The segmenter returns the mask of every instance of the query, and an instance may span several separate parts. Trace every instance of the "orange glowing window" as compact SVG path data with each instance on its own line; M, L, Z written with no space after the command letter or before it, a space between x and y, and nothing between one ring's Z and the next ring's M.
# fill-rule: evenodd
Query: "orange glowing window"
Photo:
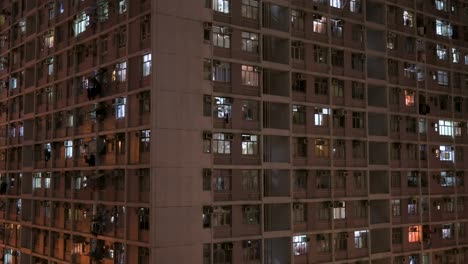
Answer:
M408 238L409 242L417 242L421 241L421 226L410 226L409 229L408 234Z
M414 101L415 97L414 92L409 90L405 90L405 105L408 106L412 106L414 105Z

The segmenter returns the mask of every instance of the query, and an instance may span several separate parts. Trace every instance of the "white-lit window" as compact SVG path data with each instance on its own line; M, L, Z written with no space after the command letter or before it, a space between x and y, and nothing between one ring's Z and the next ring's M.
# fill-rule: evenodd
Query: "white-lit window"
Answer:
M213 0L212 5L213 10L223 13L228 14L230 13L230 0Z
M231 134L221 133L213 133L213 145L212 143L213 149L213 153L220 154L230 154L231 152L230 145L231 147L232 136Z
M445 46L440 44L437 44L436 49L436 53L439 60L443 60L443 61L447 60L447 50Z
M258 153L258 136L256 135L251 135L243 134L242 137L242 154L245 155L257 155Z
M231 68L231 67L230 63L224 62L219 62L215 61L213 62L212 71L212 79L213 81L222 82L230 82Z
M121 82L125 82L126 81L127 73L127 62L117 63L113 74L112 79L115 81Z
M355 248L367 248L368 244L368 230L362 230L358 231L355 231L354 234L354 240Z
M232 118L231 114L232 104L232 100L231 98L223 97L214 97L215 108L216 114L215 114L217 118L222 118L227 119L228 122L230 118Z
M339 8L339 9L343 8L343 1L341 0L330 0L330 6L335 8Z
M73 156L73 141L69 140L64 142L65 152L65 158L72 158Z
M434 0L435 2L435 6L437 10L443 11L447 11L448 9L448 7L447 0Z
M51 178L50 174L52 173L49 172L45 175L44 180L44 188L46 189L50 189Z
M451 187L456 185L456 178L454 174L455 173L442 171L441 173L440 171L440 185L443 187Z
M333 212L333 218L336 219L345 219L346 217L346 211L345 202L336 202L334 203Z
M453 34L453 30L452 25L448 22L436 19L436 34L442 36L448 37L451 38Z
M212 26L212 42L214 46L229 49L230 47L230 33L231 29L227 27Z
M50 58L46 59L47 74L50 76L53 75L54 71L54 60L53 58Z
M119 97L115 99L115 113L116 119L120 119L125 118L126 112L126 98L124 97Z
M10 84L9 82L10 89L16 89L18 86L18 82L17 78L13 78L15 77L11 78L10 79Z
M301 235L299 236L293 236L293 251L295 256L306 255L307 255L308 249L308 244L309 240L307 236L305 235Z
M315 108L314 121L315 126L328 126L329 114L329 109L327 108Z
M448 72L444 71L439 71L441 70L437 71L437 81L439 85L442 85L446 86L450 83L449 82Z
M126 12L127 10L127 0L119 0L119 14L122 14Z
M25 20L21 20L18 25L19 27L20 33L25 33L26 31L26 22Z
M407 210L408 208L408 215L417 215L418 213L418 204L416 200L410 200L408 203Z
M413 27L413 15L412 13L405 10L403 13L403 25L409 27Z
M85 31L87 26L89 26L90 18L85 12L80 12L82 13L78 14L74 22L74 28L73 26L74 31L74 35L77 36Z
M453 121L439 120L437 125L435 127L436 132L440 133L439 134L439 135L446 136L452 136L454 135L453 130Z
M24 125L20 124L19 127L18 131L19 129L19 136L22 137L24 136Z
M440 160L443 161L454 161L454 151L452 146L439 146L439 150Z
M452 239L454 234L453 233L453 224L443 224L442 227L442 238L445 239Z
M49 30L46 34L44 39L45 43L45 46L48 48L52 48L54 45L54 30L52 29L53 30Z
M241 70L243 71L241 72L242 78L242 83L243 85L254 86L258 86L259 84L259 71L254 66L242 65Z
M355 13L359 13L361 8L361 0L350 0L350 12Z
M465 55L464 57L464 61L465 65L468 65L468 55Z
M142 68L142 76L145 77L149 76L151 74L152 66L152 54L150 53L143 55Z
M33 180L33 184L32 182L33 186L33 189L37 189L42 188L42 173L38 172L40 173L34 173Z
M458 49L456 48L452 48L452 62L455 63L459 63L460 61L460 53Z

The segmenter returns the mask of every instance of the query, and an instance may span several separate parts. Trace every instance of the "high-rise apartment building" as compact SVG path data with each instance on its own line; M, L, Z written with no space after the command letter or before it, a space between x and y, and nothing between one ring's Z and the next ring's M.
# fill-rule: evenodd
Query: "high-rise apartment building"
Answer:
M319 263L434 264L468 263L468 137L468 2L457 0L62 0L2 0L0 6L0 261L6 264L102 263L107 264L258 264Z

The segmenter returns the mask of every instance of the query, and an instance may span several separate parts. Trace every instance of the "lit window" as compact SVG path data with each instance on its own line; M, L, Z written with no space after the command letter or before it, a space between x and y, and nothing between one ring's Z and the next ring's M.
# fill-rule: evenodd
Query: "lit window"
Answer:
M408 203L408 215L417 215L418 213L418 205L417 201L413 199L414 200L409 200Z
M405 10L403 13L403 25L409 27L413 27L413 14Z
M344 4L343 6L343 1L341 0L330 0L330 6L335 8L339 8L339 9L343 8Z
M350 12L355 13L359 13L361 8L361 0L350 0Z
M405 105L408 106L413 106L415 102L414 101L415 94L414 91L406 90L405 91Z
M439 119L438 124L435 125L435 131L439 133L439 135L446 136L453 136L453 123L452 121L440 120Z
M440 172L440 185L443 187L448 187L455 186L456 184L456 178L453 172L448 172L442 171L444 172Z
M40 173L34 173L33 180L33 189L38 189L42 188L42 173L38 172Z
M254 86L258 86L259 84L259 72L257 68L253 66L242 65L241 70L242 68L242 73L241 71L242 77L242 83L243 85Z
M47 74L50 76L53 75L54 71L54 60L53 58L50 58L46 59Z
M241 46L242 51L256 53L258 53L258 44L259 46L258 34L249 32L242 32L241 36L242 38L242 48Z
M454 152L453 147L449 146L439 146L439 157L441 161L454 161Z
M127 10L127 0L119 0L119 14L122 14L126 12Z
M54 29L50 30L46 33L44 41L45 41L45 46L48 48L52 48L54 45L54 30L52 30Z
M436 34L442 36L449 37L450 39L453 35L453 30L452 25L448 22L436 19Z
M215 103L216 118L223 118L227 120L228 122L231 117L232 100L231 98L223 97L214 97Z
M367 248L368 244L368 230L362 230L358 231L355 231L354 234L354 240L355 248Z
M435 5L437 10L443 11L447 11L448 9L447 0L435 0Z
M346 217L346 205L344 201L342 202L335 202L333 208L333 218L336 219L345 219Z
M230 47L230 33L231 29L227 27L212 26L212 41L214 46L229 49Z
M309 238L305 235L302 235L298 236L293 236L293 248L294 254L295 256L306 255L308 251L308 246Z
M408 242L412 243L413 242L420 242L421 240L421 226L410 226L408 230Z
M25 33L26 31L26 24L25 20L21 20L18 25L19 27L20 33Z
M77 36L85 31L87 26L89 26L90 18L85 12L80 12L82 13L78 14L74 22L74 28L73 26L74 31L74 35Z
M115 99L115 113L116 119L120 119L125 118L126 108L126 98L124 97L119 97Z
M259 0L242 0L242 17L248 18L256 20L258 17Z
M328 158L329 156L329 140L321 139L315 139L315 145L314 149L315 157L318 158Z
M400 200L398 199L395 199L391 200L391 206L392 212L392 216L399 216L401 215L401 211Z
M152 66L152 54L151 53L143 55L142 69L142 73L143 77L146 77L150 75L151 74Z
M314 121L315 126L328 126L329 117L329 113L330 113L328 108L315 108Z
M468 65L468 55L465 55L464 57L464 61L465 65Z
M251 135L243 134L242 137L242 154L245 155L257 155L258 153L258 136L256 135Z
M48 172L44 179L44 188L46 189L50 189L51 178L50 174L52 173Z
M321 34L326 34L327 32L327 18L321 15L315 14L313 16L313 32Z
M17 78L12 77L10 80L10 84L9 82L10 89L16 89L18 86L18 82Z
M443 60L443 61L447 60L447 50L445 46L440 44L437 44L436 49L437 56L439 60Z
M213 0L212 5L213 10L219 12L227 14L231 13L230 12L230 0Z
M73 141L69 140L64 142L65 150L65 157L68 158L72 158L73 156Z
M452 239L454 234L453 229L453 224L443 224L442 227L442 238L445 239Z
M231 147L232 136L231 134L223 133L213 133L213 145L212 143L213 153L218 154L230 154L231 152L230 145Z
M120 63L116 64L115 69L112 74L112 79L113 81L124 82L126 81L127 73L127 63L125 62Z
M460 59L460 53L458 49L456 48L452 48L452 62L455 63L459 63Z
M213 81L222 82L230 82L231 67L230 63L224 62L215 61L213 62L212 71L212 79Z
M146 152L150 150L151 132L151 130L141 130L140 133L140 152Z

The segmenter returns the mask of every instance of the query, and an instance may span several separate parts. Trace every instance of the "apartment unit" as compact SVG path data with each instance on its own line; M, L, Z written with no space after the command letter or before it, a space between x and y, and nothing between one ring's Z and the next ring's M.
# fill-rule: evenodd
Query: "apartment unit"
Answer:
M307 263L447 264L468 262L468 190L465 180L468 168L468 2L444 0L131 0L12 0L0 1L0 261L6 264L67 263L141 264L166 263L217 264L265 263L272 264Z

